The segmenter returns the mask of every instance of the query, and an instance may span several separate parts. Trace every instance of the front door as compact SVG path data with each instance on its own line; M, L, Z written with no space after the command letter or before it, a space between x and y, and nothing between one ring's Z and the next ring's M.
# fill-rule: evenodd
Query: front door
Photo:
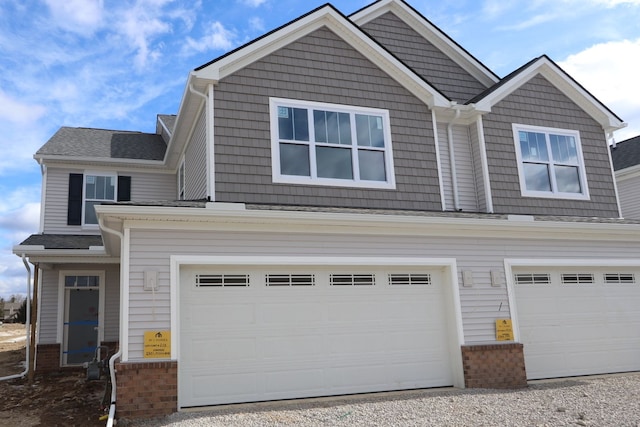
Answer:
M99 340L100 275L65 275L64 279L65 289L65 313L63 327L63 365L76 365L91 361L94 357Z

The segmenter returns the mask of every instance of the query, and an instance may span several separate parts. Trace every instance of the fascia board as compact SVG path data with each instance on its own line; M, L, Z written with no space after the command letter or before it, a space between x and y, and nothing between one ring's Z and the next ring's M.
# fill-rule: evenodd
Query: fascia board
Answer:
M581 108L602 125L605 131L612 131L625 127L627 124L621 121L605 108L587 92L572 80L546 57L541 57L527 68L514 77L499 88L475 104L476 110L487 112L494 106L523 85L536 75L539 74L543 76Z
M413 9L403 2L394 0L383 0L372 5L348 17L360 27L388 12L392 12L401 19L420 35L440 50L451 59L487 87L489 87L499 82L499 78L476 59L463 49L436 27Z
M521 238L532 239L632 241L640 240L640 224L548 221L515 221L502 218L483 219L477 218L432 217L407 215L317 212L304 212L257 210L233 211L196 208L175 208L123 207L115 205L99 205L96 210L100 216L118 218L123 221L123 227L143 229L225 230L262 232L303 233L315 232L322 233L382 235L406 235Z
M391 54L359 30L355 30L352 24L330 6L326 6L261 39L199 70L193 72L194 77L214 82L224 78L260 59L322 27L327 27L364 56L383 70L399 83L430 107L449 105L450 101Z
M67 156L53 155L39 155L37 154L32 157L40 163L49 164L66 163L73 164L77 167L78 163L82 163L84 165L116 165L137 166L145 168L153 167L158 168L164 167L164 161L158 160L130 159L104 158Z

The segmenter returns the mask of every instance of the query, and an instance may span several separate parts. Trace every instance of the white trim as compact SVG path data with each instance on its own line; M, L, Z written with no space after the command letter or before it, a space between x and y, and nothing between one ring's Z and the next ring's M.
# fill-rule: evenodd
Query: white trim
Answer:
M498 77L494 75L491 71L457 44L428 20L422 16L402 1L392 0L384 0L374 3L348 17L360 27L388 12L392 12L405 23L429 42L448 56L453 61L479 81L486 87L490 87L499 81Z
M48 170L47 166L41 163L41 177L42 181L41 196L40 207L39 230L40 233L44 233L45 217L46 198L47 190Z
M208 174L207 179L207 195L210 201L216 201L215 192L215 169L214 122L214 89L213 84L208 84L208 97L206 101L206 133L207 167Z
M446 282L445 292L450 304L447 311L448 330L452 333L449 339L449 352L453 360L452 364L454 387L464 388L464 374L460 346L464 344L464 338L457 272L456 258L421 258L355 257L277 256L224 256L202 255L170 255L171 331L171 358L180 362L178 333L180 329L179 302L180 272L182 267L191 265L262 266L325 266L329 265L340 266L384 266L441 267L447 270L442 278ZM178 396L178 409L181 408L179 394Z
M501 101L538 74L545 78L558 89L581 108L602 126L605 132L613 131L627 126L588 92L581 87L547 57L543 56L539 58L512 78L474 104L477 111L490 112L492 107Z
M284 27L274 32L268 34L206 66L193 72L192 75L196 78L217 82L256 61L321 28L326 27L389 75L401 85L430 107L437 106L449 106L449 100L404 64L373 40L350 21L332 7L327 5L288 24Z
M66 358L64 352L66 345L66 338L64 334L64 320L68 313L67 289L71 289L65 287L65 276L98 276L99 280L98 293L99 291L98 311L98 341L96 345L99 346L104 339L104 318L105 302L106 274L105 270L87 269L78 270L74 269L60 270L58 277L58 327L56 337L56 342L60 344L60 366L76 366L74 365L69 365L65 363ZM88 289L80 287L79 290L83 290Z
M620 198L618 189L617 178L614 168L611 149L608 147L607 151L610 169L611 174L613 179L612 178L614 188L614 192L616 197L616 201L618 213L618 218L623 218ZM607 134L605 132L605 138L607 138Z
M446 211L446 200L443 179L443 174L440 155L439 140L437 122L436 114L435 110L431 110L432 123L434 136L435 148L436 161L438 174L438 180L439 186L442 211Z
M186 167L185 158L184 154L183 154L179 163L176 176L177 180L177 200L184 200L186 195L186 185L185 181L186 177Z
M585 164L583 156L581 140L579 131L573 130L528 125L512 123L513 139L516 154L520 188L522 197L582 200L589 200L590 198ZM520 146L519 131L527 131L545 134L546 146L548 153L548 160L539 162L549 165L548 169L551 191L536 191L527 189L526 184L523 165L524 163ZM582 191L581 193L567 193L557 191L557 187L554 167L558 163L553 158L553 153L548 138L550 134L566 136L570 136L575 139L578 158L578 163L569 165L578 168L579 176L579 181Z
M130 267L130 228L126 227L123 231L121 254L121 291L120 305L121 303L120 325L121 329L120 333L121 339L119 345L122 353L121 360L123 362L127 362L129 358L129 305L130 297L129 293Z
M381 109L325 103L269 97L272 171L272 179L274 183L298 184L328 186L385 189L396 189L389 111ZM317 166L315 154L315 148L319 145L324 146L325 144L316 142L311 118L313 109L320 109L349 114L351 121L352 142L348 145L336 146L336 148L351 149L353 179L346 179L322 178L317 176ZM309 146L310 176L298 176L281 174L280 153L280 143L278 121L278 110L281 106L293 108L299 108L307 110L309 117L309 141L300 141L300 145ZM355 137L356 130L353 121L356 114L368 114L382 117L385 147L371 147L375 151L384 153L384 164L387 181L377 181L363 180L359 178L358 154L360 149L366 149L370 147L360 147Z
M485 194L486 212L490 213L494 212L492 197L492 193L486 148L486 143L484 133L484 128L482 116L478 114L476 124L480 154L484 190Z

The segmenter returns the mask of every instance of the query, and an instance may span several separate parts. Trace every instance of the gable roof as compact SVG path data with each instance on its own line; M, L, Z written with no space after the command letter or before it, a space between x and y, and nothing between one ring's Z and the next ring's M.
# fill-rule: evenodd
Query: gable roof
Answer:
M611 152L614 169L616 171L625 169L640 165L640 136L637 136L618 143L611 147Z
M72 160L76 161L81 159L89 161L104 160L134 160L163 161L167 147L161 135L138 132L83 128L62 127L37 151L34 157L37 160L51 159L62 160Z
M537 74L544 77L601 125L607 133L625 127L626 123L570 76L545 54L532 60L508 75L495 85L467 102L466 105L473 105L477 111L490 112L493 105L498 103L526 83Z
M387 13L391 12L400 18L415 31L425 39L444 53L466 71L487 87L491 86L500 80L496 74L446 34L414 8L403 0L379 0L353 13L349 17L356 25L361 26Z
M426 104L431 107L438 106L442 107L450 105L450 100L436 88L419 75L361 29L333 6L328 3L270 32L255 40L195 69L190 76L194 78L215 82L297 40L323 27L327 28L335 33L356 50L365 56Z
M45 249L84 249L88 250L92 247L98 247L103 245L102 238L100 235L84 235L40 234L35 234L30 236L18 246L41 246Z

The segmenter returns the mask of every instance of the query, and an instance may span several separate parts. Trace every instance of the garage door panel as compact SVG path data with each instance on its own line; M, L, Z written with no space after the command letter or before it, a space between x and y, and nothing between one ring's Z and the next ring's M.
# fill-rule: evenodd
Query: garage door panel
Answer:
M238 267L241 274L250 278L250 285L241 289L218 287L197 288L193 283L197 268L189 269L182 273L179 376L179 402L181 407L411 388L444 386L453 384L445 311L445 300L439 272L395 280L402 285L390 285L385 270L371 268L365 281L376 285L349 285L349 274L340 274L341 284L332 286L328 270L315 270L293 267L292 272L303 271L313 278L313 285L303 287L283 286L293 283L282 267L277 270L278 278L268 278L272 271ZM213 269L213 277L223 276ZM268 280L279 285L270 286Z
M584 271L586 277L592 277L592 283L563 283L562 270L547 269L551 283L528 284L518 285L518 270L514 286L521 341L523 341L527 374L530 379L640 370L640 286L636 283L613 284L606 281L618 277L638 277L638 271L624 271L609 277L603 270ZM538 268L536 272L544 269Z

